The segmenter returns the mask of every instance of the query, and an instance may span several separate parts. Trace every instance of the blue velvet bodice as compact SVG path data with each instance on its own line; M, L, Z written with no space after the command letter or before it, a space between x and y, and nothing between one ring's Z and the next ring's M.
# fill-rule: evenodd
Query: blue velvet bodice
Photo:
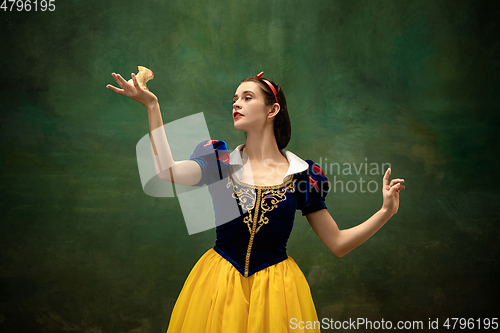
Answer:
M328 181L317 164L308 160L304 171L287 176L282 184L271 186L264 186L248 184L240 181L236 174L241 165L230 164L229 155L226 144L222 141L204 141L198 145L190 159L199 163L202 170L202 180L195 186L208 185L214 206L217 239L214 248L220 255L230 262L243 276L249 276L265 268L287 259L286 245L292 229L296 210L300 209L304 215L326 208L325 197L328 191Z

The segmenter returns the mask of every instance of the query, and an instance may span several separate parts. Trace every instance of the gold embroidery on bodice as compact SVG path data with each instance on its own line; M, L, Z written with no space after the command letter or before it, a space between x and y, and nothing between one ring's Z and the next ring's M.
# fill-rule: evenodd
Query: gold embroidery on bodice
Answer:
M247 226L250 234L250 238L247 250L245 265L245 277L248 277L250 255L255 235L260 229L264 225L269 223L269 219L264 215L278 207L278 203L286 200L286 194L287 190L294 194L296 179L292 176L287 180L281 184L268 186L264 185L256 185L244 183L237 179L234 175L232 166L231 166L226 187L228 188L233 187L232 197L238 200L238 204L242 207L243 213L247 213L243 220ZM260 218L257 220L260 209L261 211ZM233 178L237 185L233 182Z

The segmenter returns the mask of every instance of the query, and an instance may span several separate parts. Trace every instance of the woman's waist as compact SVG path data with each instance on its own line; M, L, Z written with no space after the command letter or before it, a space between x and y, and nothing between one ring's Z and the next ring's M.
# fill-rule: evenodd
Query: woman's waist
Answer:
M232 264L243 276L249 276L260 270L282 261L288 258L286 251L286 248L280 249L269 249L266 251L261 247L257 246L256 248L250 247L244 250L239 247L228 247L215 245L213 249Z
M262 263L274 260L278 258L282 258L287 256L286 245L286 240L280 241L256 237L252 239L240 239L236 238L222 239L217 239L214 248L218 249L225 253L229 257L240 264L245 262L248 257L251 262Z

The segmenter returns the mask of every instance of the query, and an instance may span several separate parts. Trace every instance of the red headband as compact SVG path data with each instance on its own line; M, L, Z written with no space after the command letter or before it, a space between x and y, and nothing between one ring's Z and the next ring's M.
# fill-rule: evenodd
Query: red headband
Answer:
M264 73L263 71L261 72L254 77L257 78L261 80L267 84L269 86L273 93L275 97L276 103L280 104L279 103L277 97L277 93L275 88L274 87L268 80L264 79L261 78L261 77Z

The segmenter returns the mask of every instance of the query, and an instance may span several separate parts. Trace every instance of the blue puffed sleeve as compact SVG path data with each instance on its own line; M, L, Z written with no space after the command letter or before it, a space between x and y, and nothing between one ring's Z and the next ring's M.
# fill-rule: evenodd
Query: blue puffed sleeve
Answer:
M201 181L193 186L209 185L223 179L226 175L229 169L229 153L228 148L225 142L220 140L206 140L199 143L190 157L190 160L194 160L200 165L202 172Z
M299 180L298 189L299 193L297 209L301 210L303 216L316 211L327 208L325 202L325 198L329 190L329 182L322 169L317 164L310 160L305 160L309 165L308 169L299 174Z

